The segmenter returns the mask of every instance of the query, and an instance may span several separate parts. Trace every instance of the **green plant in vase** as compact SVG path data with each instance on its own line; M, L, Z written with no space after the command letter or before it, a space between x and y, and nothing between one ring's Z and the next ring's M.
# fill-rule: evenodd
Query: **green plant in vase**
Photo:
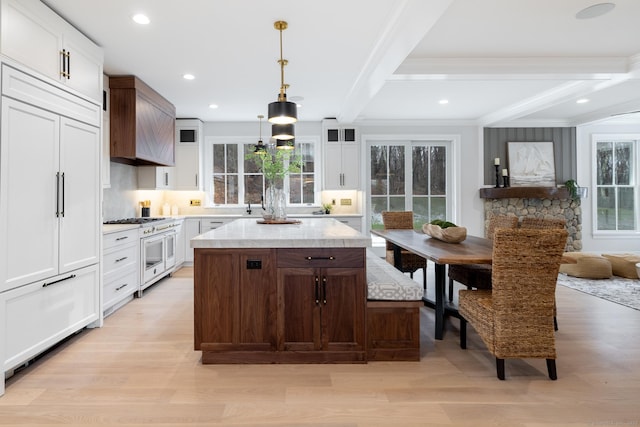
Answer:
M568 190L570 194L570 197L574 200L578 200L580 199L580 195L578 193L579 186L578 185L576 181L577 180L570 179L565 182L565 186Z
M286 206L287 196L284 189L284 178L291 173L300 172L302 165L302 157L292 150L285 150L269 148L264 153L252 153L246 156L255 162L259 171L263 174L265 181L265 218L269 219L280 220L286 219Z

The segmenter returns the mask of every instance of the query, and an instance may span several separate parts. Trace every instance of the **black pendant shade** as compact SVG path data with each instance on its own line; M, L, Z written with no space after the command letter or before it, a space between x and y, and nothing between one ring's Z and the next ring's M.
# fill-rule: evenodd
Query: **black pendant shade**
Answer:
M295 136L295 130L294 132L295 126L292 124L272 124L272 137L278 140L292 140Z
M291 124L297 122L297 107L296 103L286 101L286 94L284 97L284 101L280 101L273 102L268 105L268 121L275 124Z
M286 150L293 150L295 147L295 141L294 139L284 140L276 139L276 147L277 149Z
M259 115L257 116L260 122L260 133L259 140L255 147L254 152L256 154L267 154L267 148L265 144L263 143L261 133L261 121L264 117L263 115Z

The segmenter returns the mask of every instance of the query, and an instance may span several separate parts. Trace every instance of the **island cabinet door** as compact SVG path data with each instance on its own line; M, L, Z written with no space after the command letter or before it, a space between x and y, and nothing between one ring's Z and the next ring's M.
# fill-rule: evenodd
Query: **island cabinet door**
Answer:
M365 318L366 296L365 273L362 269L348 268L333 268L321 270L321 314L322 348L329 351L342 351L349 352L365 350Z
M320 272L313 268L278 268L278 351L309 351L320 350L322 345L320 326Z
M217 249L197 249L195 253L194 268L194 345L196 350L202 350L205 359L204 353L218 353L244 351L276 351L276 275L274 251L269 249L251 249L239 250Z

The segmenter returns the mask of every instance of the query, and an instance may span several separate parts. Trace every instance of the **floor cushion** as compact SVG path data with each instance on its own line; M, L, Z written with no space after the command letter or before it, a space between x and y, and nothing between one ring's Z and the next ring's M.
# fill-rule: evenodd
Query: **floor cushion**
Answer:
M572 259L577 262L574 264L561 264L559 272L575 277L593 279L607 279L611 278L613 274L611 262L606 258L597 254L578 252L565 252L564 257Z
M636 264L640 262L640 255L628 253L621 253L619 254L602 254L602 256L606 258L611 262L613 274L617 276L634 279L638 279L638 273L636 269Z

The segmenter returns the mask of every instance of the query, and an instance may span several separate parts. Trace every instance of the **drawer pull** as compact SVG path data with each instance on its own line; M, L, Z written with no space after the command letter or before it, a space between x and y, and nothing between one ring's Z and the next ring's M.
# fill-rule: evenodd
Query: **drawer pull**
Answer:
M316 257L308 256L304 258L310 261L313 260L335 260L335 258L334 256L322 257Z
M129 258L125 256L125 257L120 258L115 260L116 263L123 261Z
M119 237L114 240L118 241L123 240L128 238L128 236L122 236L124 237Z
M76 277L76 275L75 274L71 274L70 276L56 280L52 282L46 282L41 286L43 287L47 287L54 284L71 279Z
M126 287L127 285L128 287L128 284L124 284L120 286L115 289L117 291L118 291Z

